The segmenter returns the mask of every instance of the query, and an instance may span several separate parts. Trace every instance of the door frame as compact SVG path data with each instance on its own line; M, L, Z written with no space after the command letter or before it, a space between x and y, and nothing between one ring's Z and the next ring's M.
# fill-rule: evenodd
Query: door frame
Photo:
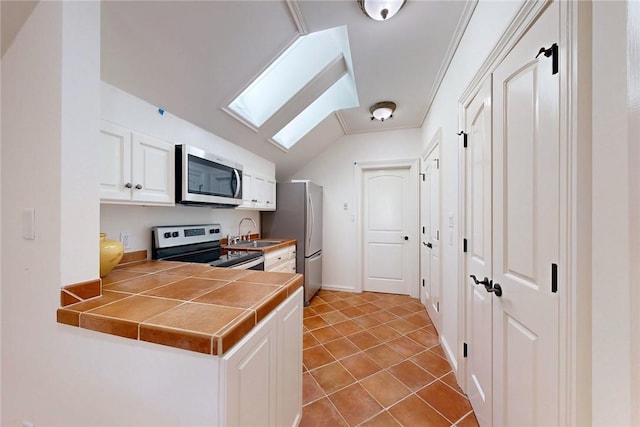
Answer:
M419 298L419 245L418 232L419 222L418 213L419 187L418 183L419 175L419 159L398 159L400 160L354 162L354 189L355 211L356 241L356 282L354 288L357 293L363 292L363 279L364 253L362 207L363 189L362 180L365 171L397 169L409 169L409 192L412 203L410 215L410 224L408 233L411 251L409 278L411 283L410 290L410 297Z
M591 289L591 274L581 246L591 241L588 235L590 222L579 210L585 208L584 202L585 192L589 192L587 174L590 167L590 155L585 155L585 148L581 148L581 124L589 125L585 107L577 102L578 90L589 90L589 76L583 77L577 55L590 53L591 46L588 40L590 16L578 2L559 2L560 12L560 34L558 42L560 49L560 69L564 71L560 79L560 148L560 220L559 283L564 285L559 291L559 425L575 425L591 407L590 394L580 390L591 383L591 377L585 379L591 365L591 356L578 351L589 346L590 324L584 324L585 313L590 313L591 298L577 295L578 281L583 289ZM460 131L465 132L465 109L482 87L483 82L488 78L529 28L546 9L549 3L542 1L528 1L523 3L513 20L478 71L471 80L458 102L458 122ZM464 153L464 134L458 137L459 152L458 161L458 200L459 212L457 226L460 231L458 246L458 293L461 297L458 307L458 368L456 375L459 383L466 392L466 360L463 354L464 344L467 340L465 277L465 255L463 251L466 183L466 157Z

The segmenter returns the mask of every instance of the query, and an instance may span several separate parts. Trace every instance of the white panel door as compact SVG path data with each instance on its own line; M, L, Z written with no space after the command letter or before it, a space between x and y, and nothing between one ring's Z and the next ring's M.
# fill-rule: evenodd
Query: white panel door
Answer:
M424 303L430 316L435 326L439 331L440 325L439 306L441 295L440 270L440 202L439 169L438 146L435 146L423 161L424 180L422 184L423 196L423 225L424 229L422 246L423 284Z
M479 281L488 282L492 275L492 224L491 117L491 81L489 77L472 101L465 109L465 128L468 135L467 147L465 154L465 234L467 241L467 249L465 261L466 331L468 350L466 369L466 390L480 426L492 426L492 296L482 284L477 284L472 275Z
M175 149L174 145L151 137L138 134L133 134L133 143L132 178L133 187L132 200L139 201L170 204L175 202Z
M104 121L101 123L100 140L100 195L101 199L117 200L129 200L131 196L131 190L126 185L131 186L131 131Z
M430 221L430 211L429 207L430 203L430 198L429 186L426 180L426 176L428 172L427 156L422 158L421 169L421 174L423 177L420 188L420 194L421 206L420 210L422 229L421 237L422 241L420 252L420 268L421 280L420 301L426 308L430 302L431 294L430 289L427 285L430 277L430 267L431 257L430 250L428 246L428 239L427 228Z
M559 5L554 1L493 73L493 137L493 280L502 287L502 297L493 296L493 366L494 372L493 425L550 426L558 424L559 311L557 294L552 292L552 273L558 261L559 245L559 147L559 74L552 74L552 57L536 56L541 47L548 48L559 41Z
M409 169L366 170L363 174L363 201L364 259L364 290L369 291L402 294L410 294L410 272L411 266L410 259L411 251L409 245L414 243L409 241L411 212L412 206L409 193Z

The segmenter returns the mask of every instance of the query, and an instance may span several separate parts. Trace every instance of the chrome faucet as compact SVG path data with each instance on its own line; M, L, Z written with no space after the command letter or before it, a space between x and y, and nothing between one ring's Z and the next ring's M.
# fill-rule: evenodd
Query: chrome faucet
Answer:
M251 218L249 217L245 217L240 220L238 227L238 236L240 237L242 236L241 231L241 226L244 221L247 220L251 221L253 223L254 229L258 230L257 229L257 225L255 221ZM248 238L246 239L249 240L250 233L247 233Z

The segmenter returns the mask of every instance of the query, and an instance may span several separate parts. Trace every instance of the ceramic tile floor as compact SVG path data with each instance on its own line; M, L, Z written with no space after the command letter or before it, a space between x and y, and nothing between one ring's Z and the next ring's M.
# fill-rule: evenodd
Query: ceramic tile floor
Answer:
M469 402L458 387L452 371L439 344L436 331L423 306L415 299L406 296L367 292L359 294L321 290L304 310L303 391L303 414L301 426L470 426L478 425Z

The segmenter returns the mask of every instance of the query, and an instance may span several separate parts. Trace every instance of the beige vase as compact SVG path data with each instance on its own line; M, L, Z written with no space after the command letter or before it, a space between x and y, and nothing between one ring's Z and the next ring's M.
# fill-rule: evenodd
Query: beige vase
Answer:
M116 240L112 240L106 239L106 233L100 233L100 276L101 278L107 275L118 263L122 258L124 251L122 243Z

